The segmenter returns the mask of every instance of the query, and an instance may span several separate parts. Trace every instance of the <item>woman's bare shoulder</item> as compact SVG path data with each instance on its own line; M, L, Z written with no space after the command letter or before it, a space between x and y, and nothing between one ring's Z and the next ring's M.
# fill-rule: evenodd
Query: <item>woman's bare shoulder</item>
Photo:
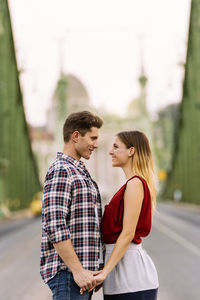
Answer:
M134 188L132 189L137 188L143 188L143 184L141 180L137 177L135 177L133 178L127 182L127 188L131 189Z

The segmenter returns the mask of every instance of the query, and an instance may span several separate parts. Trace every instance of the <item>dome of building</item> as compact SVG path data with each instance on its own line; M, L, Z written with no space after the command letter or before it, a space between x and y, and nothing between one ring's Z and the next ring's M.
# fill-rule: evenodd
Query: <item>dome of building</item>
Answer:
M85 86L84 85L78 78L71 74L67 75L66 74L66 78L68 83L67 94L69 98L78 98L85 99L85 101L89 106L89 98L88 93Z
M48 110L47 115L47 125L48 129L52 132L55 130L56 126L59 122L63 123L67 115L73 112L84 110L88 110L90 107L90 102L88 93L86 88L79 78L71 74L62 74L62 72L57 84L51 102L51 106Z

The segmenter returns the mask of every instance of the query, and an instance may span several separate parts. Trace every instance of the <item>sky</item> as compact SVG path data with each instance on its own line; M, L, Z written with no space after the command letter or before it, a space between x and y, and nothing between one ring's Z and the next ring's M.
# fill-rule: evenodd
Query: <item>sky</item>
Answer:
M190 10L190 0L97 0L13 0L9 1L18 66L21 71L20 79L24 100L24 105L28 122L36 127L45 125L47 113L61 70L65 73L77 76L85 86L88 92L91 104L98 108L103 107L110 112L124 116L128 103L139 95L138 77L140 76L142 66L148 79L147 88L147 106L151 114L168 104L180 101L182 94L182 84L184 76L184 65L186 56Z

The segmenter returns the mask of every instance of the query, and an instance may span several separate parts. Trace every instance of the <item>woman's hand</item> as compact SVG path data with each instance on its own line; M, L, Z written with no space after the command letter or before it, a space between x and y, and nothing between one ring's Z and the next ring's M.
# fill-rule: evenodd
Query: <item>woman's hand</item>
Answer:
M103 281L106 279L106 275L103 269L98 275L95 275L96 284L95 287L91 288L89 291L89 292L93 290L93 288L96 293L102 286Z
M96 289L99 284L98 283L96 280L97 275L101 273L103 271L101 270L99 271L87 271L91 273L89 274L92 274L94 279L95 284L93 284L93 286L89 288L85 288L85 287L80 289L80 294L82 295L87 289L89 293L91 291L94 289Z

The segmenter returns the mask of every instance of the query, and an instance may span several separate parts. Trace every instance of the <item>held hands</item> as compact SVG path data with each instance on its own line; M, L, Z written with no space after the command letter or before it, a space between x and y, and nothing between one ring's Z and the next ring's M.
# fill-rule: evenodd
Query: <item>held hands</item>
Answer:
M102 287L103 282L106 278L106 274L105 274L104 270L102 270L96 275L95 276L96 282L96 286L89 290L89 292L94 289L95 293L96 292Z
M73 272L73 276L74 280L79 287L80 287L82 292L86 291L87 290L94 289L92 288L96 286L96 278L94 276L98 274L99 274L100 271L91 271L83 269L76 272Z
M84 292L84 291L88 290L88 292L91 292L93 289L96 293L102 286L102 284L105 279L106 279L106 275L103 271L103 270L99 271L89 271L93 273L93 278L95 281L94 283L89 289L85 288L86 287L80 289L80 294L83 294Z

